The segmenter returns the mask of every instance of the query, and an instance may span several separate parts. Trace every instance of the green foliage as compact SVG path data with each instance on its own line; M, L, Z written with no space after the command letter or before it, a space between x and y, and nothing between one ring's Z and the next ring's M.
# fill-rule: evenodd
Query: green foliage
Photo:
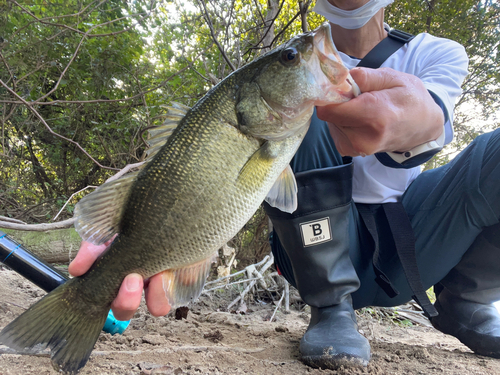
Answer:
M139 1L130 4L115 0L102 3L92 2L61 1L49 2L36 0L28 5L5 2L0 13L1 46L0 79L27 102L36 102L33 106L54 132L78 143L101 164L116 168L139 159L144 147L138 136L141 129L149 125L144 114L147 110L141 97L123 101L115 100L132 97L155 83L149 76L153 69L150 63L142 59L145 52L143 39L151 34L133 26L148 13L148 3ZM20 212L35 205L48 206L42 211L27 220L46 221L55 214L54 210L63 206L60 202L85 186L102 184L109 173L100 168L72 144L54 135L43 126L30 110L0 86L0 118L2 122L1 142L0 193L6 200L1 205L3 213L18 216Z

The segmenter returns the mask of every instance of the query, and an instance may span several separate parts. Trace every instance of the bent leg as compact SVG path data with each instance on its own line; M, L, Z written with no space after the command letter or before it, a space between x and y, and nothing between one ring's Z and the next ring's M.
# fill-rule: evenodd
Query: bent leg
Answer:
M416 238L416 249L418 266L424 287L429 288L439 282L458 264L482 231L486 228L498 224L500 215L500 152L500 129L478 137L450 163L442 167L424 172L412 183L404 195L402 200L411 221ZM390 306L398 305L411 299L411 292L396 254L384 266L384 270L401 294L392 300L380 292L373 301L373 305ZM498 269L497 283L500 278L500 262L496 262Z

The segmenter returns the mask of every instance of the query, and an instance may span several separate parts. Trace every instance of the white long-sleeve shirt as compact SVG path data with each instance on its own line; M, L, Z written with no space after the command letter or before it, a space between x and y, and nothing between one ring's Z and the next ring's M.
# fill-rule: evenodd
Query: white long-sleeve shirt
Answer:
M388 67L401 72L412 74L420 78L427 89L435 94L442 102L446 108L448 120L445 125L445 144L451 142L453 135L453 111L456 100L461 93L461 85L467 73L468 59L463 46L451 40L435 37L424 33L418 35L388 58L380 67ZM377 203L396 202L410 184L421 173L421 167L416 167L408 169L400 168L391 168L384 165L373 154L365 157L353 157L354 168L353 189L353 200L358 203ZM341 57L348 70L354 67L361 61L340 52Z

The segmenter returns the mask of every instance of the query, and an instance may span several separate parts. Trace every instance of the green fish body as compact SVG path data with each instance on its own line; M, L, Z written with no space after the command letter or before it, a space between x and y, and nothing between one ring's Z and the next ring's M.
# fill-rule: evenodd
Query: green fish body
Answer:
M84 240L100 245L119 233L112 244L85 275L72 279L47 295L3 329L0 335L0 342L25 353L49 346L54 367L63 373L76 374L86 363L103 326L112 301L116 296L124 277L131 273L140 273L145 279L162 271L164 288L171 306L184 305L201 293L212 260L219 249L240 230L264 201L291 213L297 206L295 179L288 165L306 133L315 106L346 101L353 97L353 84L331 41L329 25L312 32L300 35L230 75L211 90L192 108L175 105L164 126L152 132L151 149L143 169L106 184L80 201L75 210L75 227Z

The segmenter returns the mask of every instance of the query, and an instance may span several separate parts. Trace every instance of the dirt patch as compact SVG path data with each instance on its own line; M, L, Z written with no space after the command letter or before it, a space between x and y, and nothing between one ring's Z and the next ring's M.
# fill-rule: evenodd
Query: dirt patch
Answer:
M366 369L342 368L336 371L312 369L301 363L299 359L298 344L307 326L309 317L306 312L293 311L289 314L277 313L274 322L268 322L275 308L270 305L249 305L246 314L240 315L217 310L215 302L206 297L191 307L186 319L176 319L174 313L160 319L150 316L143 305L123 335L101 334L89 362L80 373L85 374L163 375L172 374L338 374L346 375L363 374L418 374L495 375L500 374L500 360L475 355L457 340L428 327L417 325L403 327L382 319L373 318L370 314L362 314L359 318L361 332L370 340L372 348L372 360ZM42 296L44 292L11 271L0 268L0 329ZM0 354L0 375L32 374L41 375L56 374L47 355L37 356L25 356L14 354Z

